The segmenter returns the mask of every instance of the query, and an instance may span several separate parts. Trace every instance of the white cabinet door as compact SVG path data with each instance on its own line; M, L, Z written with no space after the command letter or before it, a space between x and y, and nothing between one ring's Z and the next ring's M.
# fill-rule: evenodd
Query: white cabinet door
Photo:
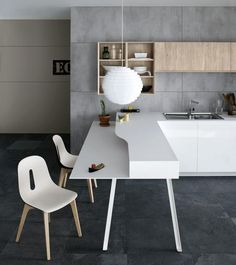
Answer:
M169 143L177 157L180 163L180 172L197 172L197 121L168 121L158 122Z
M222 121L199 121L198 150L198 172L236 172L236 125L235 121L228 121Z

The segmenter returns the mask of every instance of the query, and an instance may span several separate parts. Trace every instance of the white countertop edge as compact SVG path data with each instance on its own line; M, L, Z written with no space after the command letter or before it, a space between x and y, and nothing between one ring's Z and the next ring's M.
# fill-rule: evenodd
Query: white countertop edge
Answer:
M120 138L126 141L128 145L129 155L129 161L144 162L148 163L151 162L163 162L170 161L174 162L178 160L169 143L158 123L160 121L167 121L162 113L156 112L142 112L138 113L130 113L130 117L128 122L119 123L118 116L116 119L115 134ZM121 114L118 112L117 116Z

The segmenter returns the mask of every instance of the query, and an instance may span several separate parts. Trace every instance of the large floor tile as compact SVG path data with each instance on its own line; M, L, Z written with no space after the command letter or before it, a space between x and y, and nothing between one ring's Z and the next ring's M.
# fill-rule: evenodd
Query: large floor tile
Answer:
M224 265L222 264L232 265L236 264L236 255L230 254L204 254L206 255L202 255L196 258L195 265Z
M192 257L190 254L186 254L178 253L174 251L156 251L158 252L145 255L142 254L144 253L136 253L128 254L128 265L144 265L142 264L149 265L164 265L168 264L175 265L194 265Z
M109 254L103 253L101 254L75 254L71 255L72 265L78 265L76 264L85 265L127 265L127 255L125 254Z
M126 192L125 198L126 214L127 218L151 218L155 220L161 216L170 216L170 209L168 196L167 189L164 189L164 192L158 192L158 189L155 189L155 185L152 185L152 188L148 187L136 186L136 189L131 189Z
M193 194L187 193L185 194L181 193L175 193L176 204L177 210L178 215L183 218L192 218L196 217L197 218L200 216L204 218L225 218L229 217L227 213L217 200L217 196L215 194L201 193L191 193Z
M232 217L236 217L236 210L235 205L236 197L236 193L230 192L226 193L218 193L217 196L217 200L218 202L229 216Z
M138 252L143 253L151 253L161 251L176 251L172 222L171 217L167 218L167 217L160 216L160 218L156 219L129 219L126 221L127 225L126 231L127 243L127 249L128 253ZM185 242L184 236L182 238L183 249L187 250L187 246Z
M226 253L236 254L236 230L235 226L230 218L218 218L214 217L201 215L197 217L183 218L181 220L181 229L183 234L186 239L187 243L191 253Z
M81 218L81 225L83 234L82 238L77 238L74 236L76 233L75 228L73 228L69 237L66 243L66 253L73 253L71 254L80 253L78 254L85 253L102 253L103 240L104 236L105 226L106 223L105 220L97 219L85 219ZM113 220L111 227L109 245L108 253L124 253L126 244L125 242L126 238L126 229L125 225L124 220Z
M230 192L234 193L236 189L236 178L234 177L228 176L230 177L223 177L209 178L208 184L207 184L209 188L208 191L210 193L222 193L226 194Z
M210 188L209 187L209 183L212 182L212 178L204 177L180 177L180 179L176 180L173 181L173 184L174 192L183 193L188 193L192 194L193 193L208 193Z
M16 235L16 231L18 223L19 222L14 221L10 221L4 222L6 221L0 221L0 254L8 242L10 237L14 237Z

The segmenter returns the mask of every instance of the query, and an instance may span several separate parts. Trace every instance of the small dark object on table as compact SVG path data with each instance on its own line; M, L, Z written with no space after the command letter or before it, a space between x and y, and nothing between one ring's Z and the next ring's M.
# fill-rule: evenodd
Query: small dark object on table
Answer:
M123 113L129 113L136 112L136 113L141 111L139 110L141 109L121 109L120 112Z
M102 163L97 165L96 164L92 164L90 168L89 166L89 171L88 169L89 173L95 172L99 170L100 170L106 166Z

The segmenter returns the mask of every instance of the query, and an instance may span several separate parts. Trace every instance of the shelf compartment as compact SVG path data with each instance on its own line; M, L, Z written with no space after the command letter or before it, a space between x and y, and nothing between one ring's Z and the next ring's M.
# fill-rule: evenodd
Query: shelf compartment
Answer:
M153 78L149 78L143 77L145 78L140 77L142 78L143 86L151 86L151 89L147 92L142 91L142 95L143 94L149 95L154 94L154 84L153 80L154 82Z
M120 42L105 42L107 43L100 42L99 45L99 60L104 60L102 56L102 55L104 48L104 47L108 47L108 49L111 57L111 50L113 45L115 45L116 49L116 54L117 58L115 59L107 59L110 60L120 60L122 59L118 59L119 50L122 49L122 43ZM123 45L123 59L122 57L123 61L125 58L126 46L124 42ZM106 58L105 60L107 60Z
M128 42L127 45L127 50L128 48L127 54L129 59L132 58L134 58L134 53L147 53L147 58L149 58L153 59L154 57L154 43L150 42Z
M125 66L124 61L120 60L121 61L112 61L100 62L99 67L99 76L105 76L106 72L103 66L103 65L108 66L122 66L122 62L123 62L123 66Z
M147 67L147 71L150 71L151 72L151 76L155 75L154 74L154 68L153 61L128 61L128 68L129 66L132 70L135 67L140 67L138 66L143 67L143 66Z

